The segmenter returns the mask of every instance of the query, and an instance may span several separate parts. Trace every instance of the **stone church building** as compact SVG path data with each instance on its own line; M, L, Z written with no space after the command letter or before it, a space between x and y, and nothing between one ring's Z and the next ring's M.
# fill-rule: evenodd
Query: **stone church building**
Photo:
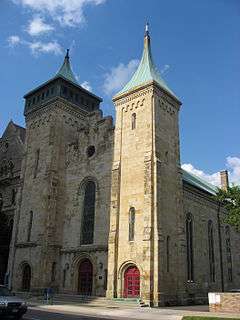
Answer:
M140 298L146 303L157 306L175 304L200 303L206 300L208 291L222 291L240 287L240 254L239 247L240 235L232 228L222 222L225 211L212 197L217 192L215 187L181 169L179 143L179 114L181 102L162 79L153 62L148 29L146 29L142 59L130 82L113 98L116 111L115 127L111 116L103 117L100 105L102 99L79 85L71 69L68 51L60 69L54 77L25 95L25 109L26 129L19 127L11 121L5 131L0 142L0 282L7 282L14 290L37 292L50 285L58 292L84 295L103 296L110 298ZM222 172L222 182L227 180L226 172Z

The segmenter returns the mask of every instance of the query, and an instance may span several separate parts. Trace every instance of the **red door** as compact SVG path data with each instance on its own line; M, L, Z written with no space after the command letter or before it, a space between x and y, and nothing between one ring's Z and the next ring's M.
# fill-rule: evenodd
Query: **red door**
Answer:
M125 271L124 278L124 296L125 298L129 297L127 298L133 297L131 298L139 297L140 295L140 273L137 267L135 266L131 266Z
M89 297L92 293L92 286L93 274L93 270L91 262L87 259L82 261L79 267L79 277L78 290L79 294L84 295L88 295Z

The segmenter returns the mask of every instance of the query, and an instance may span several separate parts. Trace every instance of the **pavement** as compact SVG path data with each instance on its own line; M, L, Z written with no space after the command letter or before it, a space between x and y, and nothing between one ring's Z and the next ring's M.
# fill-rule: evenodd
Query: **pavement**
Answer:
M81 319L85 320L96 319L108 320L111 319L116 320L125 319L146 320L144 319L153 320L159 319L164 320L181 320L184 315L205 316L210 316L222 318L240 318L240 314L220 313L209 313L208 306L185 306L161 308L138 307L138 306L130 308L109 307L105 307L86 305L76 305L66 304L62 305L58 304L49 305L45 305L37 303L33 303L29 306L29 310L23 319L28 320L61 320L65 319L70 320Z

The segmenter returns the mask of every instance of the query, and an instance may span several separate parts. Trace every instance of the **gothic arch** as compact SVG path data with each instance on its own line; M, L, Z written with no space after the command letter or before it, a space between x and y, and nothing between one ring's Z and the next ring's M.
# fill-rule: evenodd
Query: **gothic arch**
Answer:
M129 267L135 267L139 270L140 276L140 284L141 282L143 272L142 267L138 265L135 261L131 260L128 260L126 261L120 265L118 272L118 276L117 280L118 284L118 297L123 297L124 295L124 277L125 273Z
M88 176L84 178L79 185L77 193L78 196L83 196L86 184L91 181L95 183L96 187L96 194L97 194L99 190L99 186L98 181L95 177L91 176Z
M33 271L32 267L30 263L26 261L24 261L19 265L20 281L20 287L22 291L30 291L31 287L31 284Z
M79 272L79 268L81 264L84 260L88 260L91 262L93 270L92 275L93 280L92 281L92 295L95 295L95 281L97 273L97 260L89 254L86 252L84 252L74 258L71 265L70 270L71 274L69 275L71 276L72 290L73 292L78 293L78 288Z

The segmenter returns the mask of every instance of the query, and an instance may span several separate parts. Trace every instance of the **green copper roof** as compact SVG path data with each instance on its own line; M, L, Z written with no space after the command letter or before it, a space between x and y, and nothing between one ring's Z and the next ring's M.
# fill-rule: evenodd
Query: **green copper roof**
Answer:
M78 84L78 83L72 71L69 59L69 49L67 49L67 52L63 63L61 67L57 73L55 77L60 76L66 79L66 80L70 80L72 82L76 84Z
M183 169L182 168L183 180L190 184L211 194L214 195L217 193L218 188L215 186L196 176L188 172Z
M148 82L153 81L157 82L160 86L162 88L168 92L174 97L178 100L179 100L174 93L170 90L165 82L161 77L159 72L154 64L151 52L150 38L148 28L148 23L146 26L146 30L144 38L144 47L142 57L139 65L136 71L132 77L131 79L117 95L123 94L124 93Z

